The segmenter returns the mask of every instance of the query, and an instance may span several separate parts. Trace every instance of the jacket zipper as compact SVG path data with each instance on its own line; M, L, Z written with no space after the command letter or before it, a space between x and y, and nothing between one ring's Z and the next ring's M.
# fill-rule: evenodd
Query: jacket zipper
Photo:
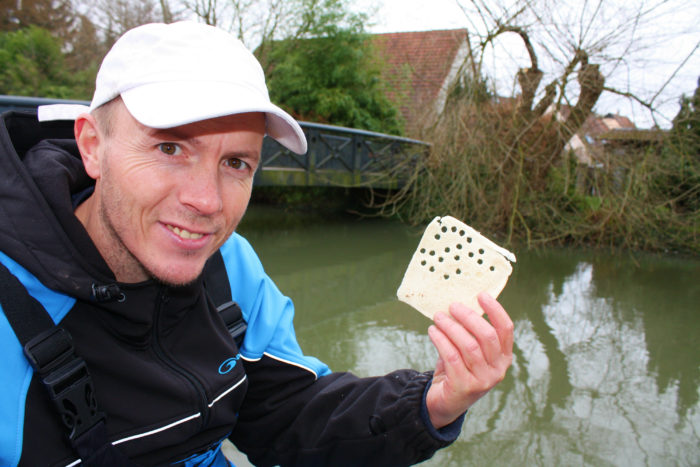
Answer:
M199 410L202 415L202 422L201 426L204 427L208 424L209 418L208 402L204 385L191 373L181 366L173 359L166 354L160 343L159 334L158 330L159 326L160 316L163 311L164 306L169 300L167 289L163 287L159 292L158 301L157 299L152 332L153 342L153 347L156 355L167 367L187 380L190 384L199 398L200 405Z

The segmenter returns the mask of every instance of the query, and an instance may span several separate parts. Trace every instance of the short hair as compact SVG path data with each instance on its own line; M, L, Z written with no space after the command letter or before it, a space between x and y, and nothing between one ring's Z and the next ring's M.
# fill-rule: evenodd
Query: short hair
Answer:
M117 97L98 107L91 112L95 119L98 127L103 134L108 137L111 135L112 131L111 131L114 118L114 111L116 103L122 99L119 95Z

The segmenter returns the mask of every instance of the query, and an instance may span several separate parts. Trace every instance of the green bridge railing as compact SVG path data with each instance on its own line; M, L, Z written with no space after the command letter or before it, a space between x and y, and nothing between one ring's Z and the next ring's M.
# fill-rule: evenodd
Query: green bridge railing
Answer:
M292 153L270 138L265 138L262 151L261 165L255 177L255 185L368 187L393 189L401 187L416 166L416 162L427 154L430 144L417 140L356 129L306 122L299 122L307 138L309 148L305 156ZM41 105L61 103L90 105L83 101L0 95L0 113L9 110L32 110Z

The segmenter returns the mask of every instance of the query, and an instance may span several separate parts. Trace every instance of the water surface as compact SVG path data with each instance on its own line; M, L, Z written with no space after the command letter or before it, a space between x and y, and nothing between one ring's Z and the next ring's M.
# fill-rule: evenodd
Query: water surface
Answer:
M540 252L515 251L519 261L500 299L515 323L514 363L505 380L470 410L458 441L423 464L433 466L538 465L653 466L700 465L700 260L647 255L612 254L548 249ZM239 231L252 242L268 271L283 292L295 300L297 336L305 352L320 358L337 371L352 371L362 376L383 374L397 368L432 369L437 355L427 336L428 320L395 298L395 292L422 232L393 221L344 219L292 215L253 206Z

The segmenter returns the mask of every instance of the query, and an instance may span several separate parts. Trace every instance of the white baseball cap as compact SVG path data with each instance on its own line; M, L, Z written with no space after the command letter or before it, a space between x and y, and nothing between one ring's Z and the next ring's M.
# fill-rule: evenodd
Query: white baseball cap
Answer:
M125 33L113 46L104 58L96 79L96 88L90 107L90 111L120 96L131 115L143 125L153 128L169 128L216 117L249 112L263 112L266 116L266 133L291 151L302 155L308 148L303 131L294 118L270 101L262 67L252 53L235 37L216 27L190 21L183 21L170 24L149 24L137 27Z

